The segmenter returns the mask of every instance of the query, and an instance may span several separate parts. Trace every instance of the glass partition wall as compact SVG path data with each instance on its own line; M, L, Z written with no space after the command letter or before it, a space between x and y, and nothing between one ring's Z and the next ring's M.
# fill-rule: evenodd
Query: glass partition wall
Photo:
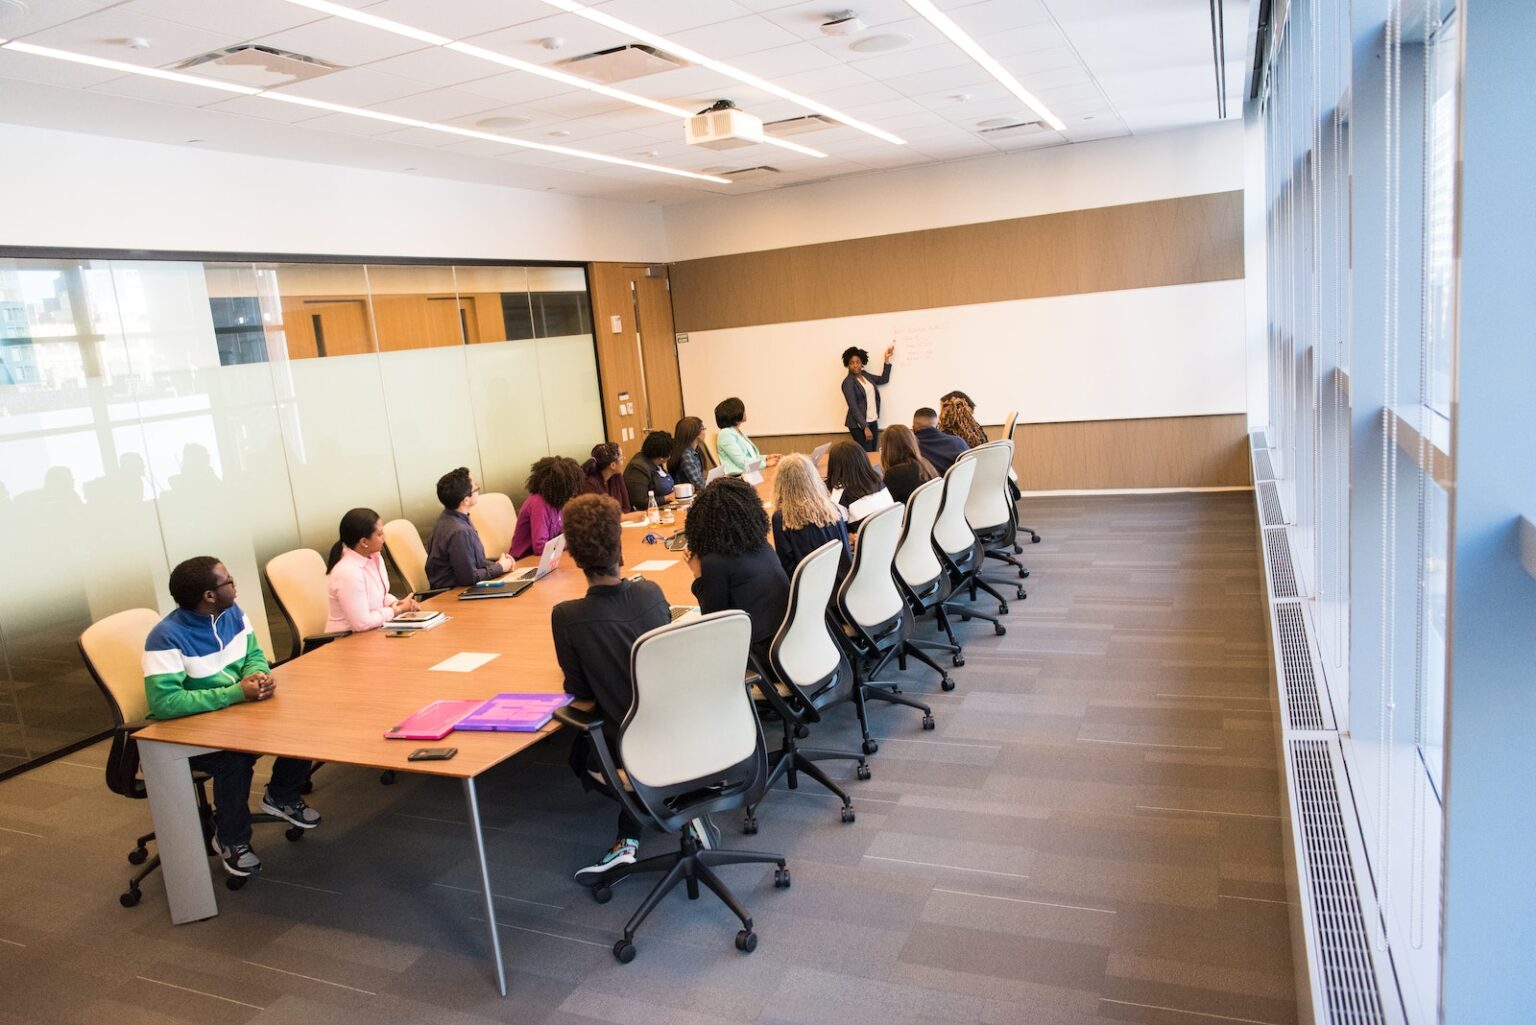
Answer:
M268 651L287 651L286 628L264 592L261 569L272 556L299 546L329 551L341 514L353 506L373 507L386 519L405 516L427 533L439 510L434 482L453 466L469 465L487 491L504 491L520 502L529 463L547 453L583 458L604 432L586 277L581 266L490 266L0 258L0 515L5 587L0 590L0 775L90 738L109 726L108 714L77 653L78 634L94 620L135 606L169 610L169 567L194 554L223 558L239 584L241 602Z

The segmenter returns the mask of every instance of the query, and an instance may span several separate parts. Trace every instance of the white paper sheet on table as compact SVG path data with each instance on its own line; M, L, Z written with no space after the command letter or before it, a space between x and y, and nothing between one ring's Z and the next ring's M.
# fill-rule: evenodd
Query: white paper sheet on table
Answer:
M681 560L650 560L637 564L631 568L637 572L659 572L679 564Z
M626 528L643 528L651 525L645 519L637 522L625 521L621 521L621 527Z
M466 652L461 652L431 667L431 670L451 672L470 672L484 665L498 657L500 653Z

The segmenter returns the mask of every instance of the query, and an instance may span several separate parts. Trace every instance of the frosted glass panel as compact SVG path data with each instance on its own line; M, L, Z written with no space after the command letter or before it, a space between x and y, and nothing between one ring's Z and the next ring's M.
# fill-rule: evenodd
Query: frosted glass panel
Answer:
M382 353L378 358L388 413L388 429L394 444L394 462L399 494L405 506L403 515L417 523L430 523L442 509L434 491L439 477L458 466L469 466L479 477L480 463L475 418L471 409L471 390L466 368L465 349L462 345L451 349L434 348Z
M592 335L579 335L537 339L541 383L547 415L548 452L585 461L594 445L604 440L604 427Z
M537 341L523 340L468 346L465 352L468 363L473 416L481 443L483 475L479 477L484 490L510 493L519 501L525 493L523 485L532 462L550 451L546 433L545 397L542 393Z

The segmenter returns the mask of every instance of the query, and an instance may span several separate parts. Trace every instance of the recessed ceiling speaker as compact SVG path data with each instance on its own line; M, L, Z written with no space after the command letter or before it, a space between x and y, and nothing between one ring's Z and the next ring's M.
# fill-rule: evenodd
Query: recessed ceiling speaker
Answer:
M0 23L21 18L32 12L29 6L24 0L0 0Z
M522 116L496 116L483 119L476 122L476 127L493 130L503 130L519 128L533 123L533 118Z
M897 33L891 33L861 38L850 44L850 49L862 53L875 53L893 51L903 48L911 44L913 40L911 36Z

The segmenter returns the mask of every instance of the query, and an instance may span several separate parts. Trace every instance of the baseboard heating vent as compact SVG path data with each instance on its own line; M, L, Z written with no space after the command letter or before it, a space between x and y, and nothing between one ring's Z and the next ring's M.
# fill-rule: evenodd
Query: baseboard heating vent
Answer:
M1276 603L1273 608L1277 624L1285 688L1287 728L1299 731L1320 731L1328 728L1324 718L1305 625L1300 603Z
M1387 1022L1377 985L1370 945L1339 799L1339 785L1326 740L1292 739L1289 745L1300 833L1312 912L1315 917L1318 966L1331 1025L1383 1025Z
M1259 484L1259 492L1263 523L1265 527L1283 526L1285 521L1279 497L1277 485L1272 481L1266 481Z
M1272 462L1268 449L1254 451L1254 463L1256 479L1261 480L1273 480L1275 476Z
M1288 538L1284 527L1264 530L1264 539L1268 557L1271 591L1275 598L1294 598L1299 597Z
M1263 431L1255 431L1250 434L1251 446L1256 451L1268 448L1267 440Z

